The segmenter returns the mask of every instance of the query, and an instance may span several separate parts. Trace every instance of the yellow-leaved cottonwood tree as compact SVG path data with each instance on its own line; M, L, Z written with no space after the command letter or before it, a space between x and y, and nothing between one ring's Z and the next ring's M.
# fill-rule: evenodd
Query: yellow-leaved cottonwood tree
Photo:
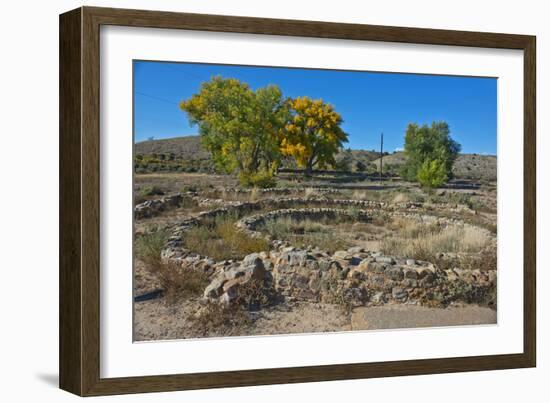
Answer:
M288 100L288 105L290 113L290 117L281 134L281 151L284 155L294 157L299 167L305 168L306 172L310 173L315 166L322 169L336 164L335 156L342 147L343 143L348 141L348 136L340 127L343 121L339 113L335 111L333 106L320 99L314 100L306 96Z
M347 135L341 128L342 118L334 109L332 105L305 97L284 99L281 90L275 84L254 90L247 84L236 79L216 76L209 81L202 83L199 92L180 103L180 108L187 113L191 122L198 125L202 143L211 154L218 169L231 173L236 172L244 186L270 187L274 185L274 175L278 168L282 155L293 157L299 166L305 168L308 173L316 166L323 168L336 165L335 156L347 139Z

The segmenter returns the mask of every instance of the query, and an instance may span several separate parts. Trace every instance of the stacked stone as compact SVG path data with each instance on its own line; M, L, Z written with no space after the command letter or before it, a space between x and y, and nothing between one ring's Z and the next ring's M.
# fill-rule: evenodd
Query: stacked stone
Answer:
M161 212L172 208L179 207L185 198L192 198L196 195L192 193L176 193L176 194L164 197L157 199L148 200L135 206L134 211L135 219L149 218L156 215Z
M205 290L204 296L206 300L228 304L239 300L239 290L253 282L263 281L271 287L270 295L278 295L288 300L299 300L313 302L334 302L336 296L343 302L351 306L365 306L395 303L420 304L434 300L434 296L441 295L451 298L452 290L459 289L466 285L483 288L496 287L496 271L468 271L457 269L443 271L436 268L432 263L411 259L399 259L374 252L366 252L361 248L357 247L331 254L318 250L304 250L291 247L285 247L278 251L249 254L241 263L227 263L213 274L211 283Z
M424 207L419 203L401 203L393 204L362 200L311 198L281 198L277 199L264 199L253 202L224 202L223 206L199 213L196 217L184 220L176 224L162 254L163 258L191 266L208 274L211 280L204 293L205 300L227 304L238 303L242 292L250 285L261 284L270 297L276 295L292 300L318 301L333 302L337 300L351 306L372 305L387 303L405 303L420 304L438 297L452 298L452 293L462 289L490 289L496 286L496 271L467 270L456 269L440 271L432 263L409 259L400 259L374 252L368 252L358 247L331 253L315 249L297 249L279 240L271 240L272 251L253 254L239 262L227 261L218 262L185 249L182 240L188 230L220 215L236 214L245 217L237 222L237 227L253 236L266 236L256 230L268 220L285 217L297 220L326 218L366 221L374 214L380 213L448 225L468 225L459 219L438 217L420 214L414 210ZM179 206L185 197L191 197L199 205L210 205L218 202L213 199L201 199L192 194L177 194L156 200L152 200L136 206L136 218L148 217L173 206ZM250 216L251 212L272 207L278 210ZM304 209L292 208L304 204L317 207ZM355 207L358 211L343 210L337 207Z

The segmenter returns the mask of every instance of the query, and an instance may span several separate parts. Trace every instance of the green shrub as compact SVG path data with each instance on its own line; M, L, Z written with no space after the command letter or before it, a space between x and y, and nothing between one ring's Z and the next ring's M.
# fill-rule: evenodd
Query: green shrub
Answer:
M147 186L140 189L141 196L145 196L164 195L164 192L160 187L156 186Z
M276 180L272 171L267 170L264 170L253 173L243 172L239 173L239 181L242 187L247 187L271 188L276 186Z
M420 184L424 187L431 188L435 188L440 186L447 182L448 178L445 165L442 161L436 159L432 160L427 160L423 162L417 172L417 179Z
M358 172L365 172L367 169L367 165L361 161L356 161L355 164L355 170Z

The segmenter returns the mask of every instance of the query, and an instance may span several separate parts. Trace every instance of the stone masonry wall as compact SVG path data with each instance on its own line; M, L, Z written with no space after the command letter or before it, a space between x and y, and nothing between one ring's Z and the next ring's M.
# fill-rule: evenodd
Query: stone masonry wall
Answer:
M203 297L205 301L224 303L242 303L252 287L256 293L260 290L268 299L279 298L343 304L347 306L374 305L389 303L423 304L428 303L448 303L454 300L465 300L468 294L483 295L494 291L496 287L496 271L467 271L456 268L442 271L429 262L385 256L377 252L369 252L357 247L331 253L316 249L298 249L280 241L271 244L273 250L248 255L241 261L225 261L217 262L210 258L185 249L182 240L188 230L211 218L226 214L236 214L242 218L236 224L239 229L254 236L267 236L256 230L268 220L281 217L288 217L298 220L309 218L315 220L323 218L368 221L373 214L381 213L426 221L435 220L444 225L468 225L457 219L431 216L424 214L420 203L398 203L394 204L360 200L314 198L281 198L277 199L265 199L253 202L224 202L224 206L201 212L197 216L180 221L173 226L171 235L162 253L162 257L203 271L209 275L210 283L205 289ZM166 207L176 205L186 197L198 200L197 196L189 193L163 198L161 204ZM158 208L152 201L135 211L144 216ZM252 213L270 208L275 210L259 214Z

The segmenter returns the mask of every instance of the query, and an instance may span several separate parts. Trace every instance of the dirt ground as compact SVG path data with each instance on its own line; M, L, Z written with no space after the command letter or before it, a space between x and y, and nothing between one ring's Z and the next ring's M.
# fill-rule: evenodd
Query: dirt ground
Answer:
M473 305L450 306L446 308L433 308L411 305L393 305L355 308L350 314L344 313L337 305L303 302L281 305L256 312L253 319L253 325L246 329L246 335L266 335L367 330L474 325L497 323L496 311L489 308ZM135 304L135 326L134 341L190 338L193 333L192 324L188 319L200 306L197 301L183 301L172 306L159 299Z
M286 301L249 314L251 321L243 329L236 329L237 335L269 335L282 334L406 328L495 324L498 316L494 309L473 304L452 305L445 308L437 308L405 304L354 308L351 312L346 312L340 306L322 303ZM286 187L323 185L340 189L337 194L320 194L321 197L346 198L362 200L374 200L397 203L409 201L418 201L431 205L439 203L456 204L467 202L469 208L475 210L477 214L464 217L448 214L451 218L475 220L474 226L493 222L496 233L496 183L487 183L475 188L450 187L427 193L412 184L371 182L359 183L338 183L329 179L315 179L306 183L285 178L281 182ZM193 319L202 308L200 297L169 303L163 297L134 303L134 341L206 337L195 330ZM222 191L218 189L236 186L235 178L222 175L179 173L156 173L135 176L134 187L137 195L144 187L157 186L167 195L190 190L217 203L234 200L243 201L259 197L278 197L273 194L235 193ZM343 223L331 225L330 232L337 234L349 246L360 246L368 250L379 250L382 239L393 236L387 227L389 222L373 223ZM218 205L214 204L179 207L146 219L137 220L135 224L136 235L171 227L176 222L194 216ZM139 296L161 289L161 283L137 258L134 273L134 295ZM231 334L218 334L214 331L205 336L211 337L231 336ZM307 188L304 195L296 193L293 197L311 196ZM360 186L356 189L345 187L348 185ZM160 196L145 196L141 194L142 198L154 198Z
M489 308L473 305L450 306L446 308L433 308L421 306L403 305L385 305L387 306L367 307L356 308L353 312L351 319L351 326L352 330L394 329L403 328L434 327L488 324L497 324L497 315L496 311Z

